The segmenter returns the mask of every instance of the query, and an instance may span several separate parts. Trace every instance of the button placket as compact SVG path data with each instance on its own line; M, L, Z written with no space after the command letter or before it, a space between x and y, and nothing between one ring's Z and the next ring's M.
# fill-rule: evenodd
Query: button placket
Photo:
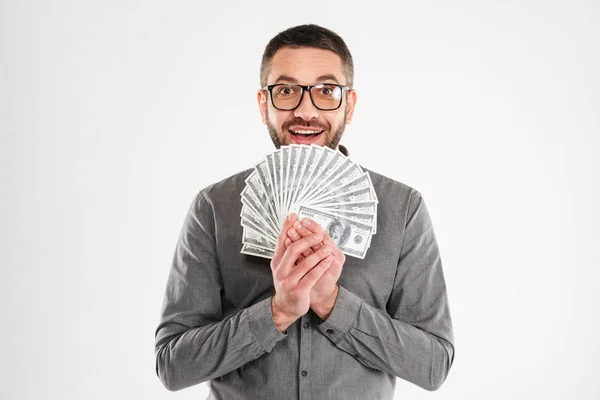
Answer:
M300 340L300 345L299 364L298 368L299 374L299 399L311 399L310 386L310 380L309 375L311 364L311 351L312 330L310 329L310 317L308 313L307 315L302 316L300 322L301 329L299 330Z

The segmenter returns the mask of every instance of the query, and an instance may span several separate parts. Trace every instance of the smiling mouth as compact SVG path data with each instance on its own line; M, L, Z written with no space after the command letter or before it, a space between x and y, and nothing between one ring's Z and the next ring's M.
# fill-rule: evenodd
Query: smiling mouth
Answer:
M292 135L305 137L316 136L325 131L323 130L311 130L307 129L303 130L295 130L295 131L290 129L289 131Z

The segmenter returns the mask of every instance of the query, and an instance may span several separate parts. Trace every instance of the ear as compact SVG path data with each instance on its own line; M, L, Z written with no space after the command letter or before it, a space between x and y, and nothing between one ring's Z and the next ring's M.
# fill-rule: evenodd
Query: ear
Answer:
M266 124L267 120L267 95L266 91L262 90L258 90L257 94L257 98L260 114L261 112L261 117L263 124Z
M356 91L354 89L350 89L347 93L347 111L345 123L350 124L352 120L355 107L357 99Z

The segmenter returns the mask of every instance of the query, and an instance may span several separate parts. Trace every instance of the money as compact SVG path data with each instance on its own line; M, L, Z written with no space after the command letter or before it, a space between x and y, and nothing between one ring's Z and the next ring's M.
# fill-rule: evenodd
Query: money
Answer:
M298 217L303 218L307 217L312 219L318 223L333 240L340 250L346 254L363 259L366 253L372 234L373 227L341 216L327 213L324 211L310 208L302 205L299 210Z
M243 242L254 246L259 247L270 250L276 245L271 239L257 231L251 228L243 227Z
M245 181L246 185L241 193L242 211L240 215L242 228L242 245L241 253L266 258L272 258L283 221L292 212L298 214L299 218L310 218L317 222L329 235L346 255L364 259L370 245L372 237L377 231L377 208L378 200L369 175L351 158L328 147L300 145L294 145L284 146L270 154L266 155L265 159L254 165L254 169Z
M244 244L242 248L241 253L265 258L270 259L272 259L274 255L274 251L251 245L252 244Z
M330 213L345 215L349 217L356 216L360 219L367 215L373 222L373 234L375 234L377 230L377 201L373 200L373 201L326 204L319 204L318 208Z

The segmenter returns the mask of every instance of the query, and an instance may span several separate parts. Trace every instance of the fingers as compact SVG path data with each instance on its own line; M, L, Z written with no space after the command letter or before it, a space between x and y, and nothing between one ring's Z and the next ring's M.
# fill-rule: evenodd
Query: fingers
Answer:
M284 221L283 225L280 231L278 238L278 242L282 241L285 239L287 232L294 224L297 220L297 218L296 214L292 213L293 214L288 215Z
M295 242L290 244L286 249L278 268L280 269L279 273L281 277L287 277L293 268L296 261L301 255L302 253L321 242L323 238L321 235L310 235ZM283 246L285 249L285 240L283 240Z
M324 237L328 235L325 231L318 223L311 219L306 217L297 223L294 223L294 227L297 229L301 236L305 236L303 234L304 231L307 234L312 233L317 234L321 233Z
M291 239L288 237L286 237L285 242L284 241L286 249L293 243ZM304 255L301 255L296 261L295 263L296 265L304 259ZM313 251L311 250L310 250L311 252Z
M323 260L329 257L333 262L333 257L330 257L332 252L332 248L330 246L326 246L304 258L291 273L289 278L295 282L299 282L306 274Z
M304 218L304 219L296 221L291 229L294 231L293 234L288 230L288 236L293 236L291 235L296 234L298 238L307 236L311 234L322 234L324 238L327 238L328 236L324 229L317 223L313 220L309 218ZM317 246L317 248L313 248L314 252L315 251L322 246ZM306 256L309 254L303 254Z
M286 249L284 242L287 235L287 232L291 227L297 219L296 214L292 213L286 218L284 222L281 230L278 237L275 252L272 260L279 260L283 255Z
M303 218L300 224L294 223L294 228L299 225L302 227L296 230L302 237L306 236L310 234L319 234L323 235L323 243L328 245L335 249L337 246L331 237L327 233L318 223L313 220L309 218Z
M330 267L332 264L333 258L331 255L322 260L307 273L303 276L298 284L297 288L300 290L310 290L323 275Z
M338 247L335 242L319 224L310 218L303 218L301 221L295 222L293 227L291 229L300 237L305 237L314 234L323 234L323 240L321 246L329 245L333 250L331 254L334 258L332 265L337 268L341 268L345 261L345 256L341 250ZM317 251L320 247L313 247L313 251ZM288 230L288 237L291 236ZM308 254L304 255L308 257Z
M305 231L306 232L304 235L300 235L294 227L291 227L288 231L287 233L292 242L295 242L304 237L308 236L313 233L311 233L306 228ZM306 256L310 255L313 251L313 249L309 249L303 253L303 256L307 257ZM320 246L321 245L316 245L318 246L315 246L314 250L317 250ZM293 225L296 226L296 223ZM299 223L297 224L301 226Z

